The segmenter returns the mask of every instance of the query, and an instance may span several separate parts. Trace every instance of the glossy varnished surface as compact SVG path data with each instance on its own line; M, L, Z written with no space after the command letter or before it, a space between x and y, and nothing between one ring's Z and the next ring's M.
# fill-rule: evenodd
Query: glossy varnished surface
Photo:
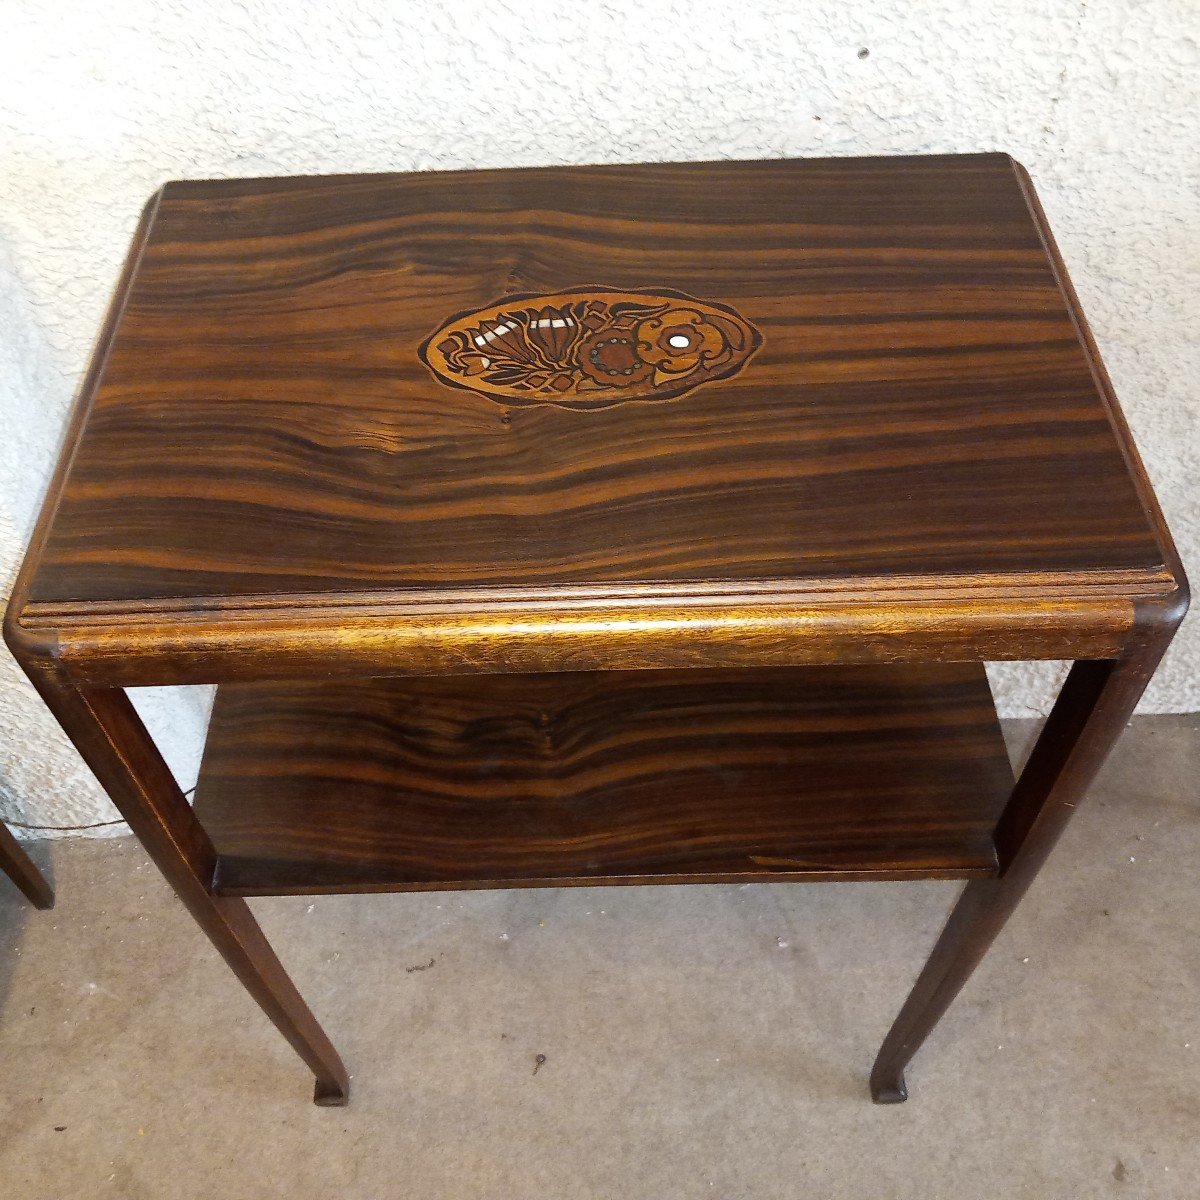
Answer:
M625 167L169 184L157 202L85 429L29 593L35 602L166 601L272 593L444 592L479 586L521 588L647 581L687 589L700 580L757 586L783 579L841 580L866 576L1153 575L1163 559L1018 176L1004 155ZM514 405L438 382L417 356L420 345L452 316L523 296L589 287L677 290L731 308L762 334L763 345L741 371L671 400L631 401L596 411Z
M765 670L746 675L705 671L619 673L233 685L220 688L194 807L218 854L217 888L234 893L613 882L986 875L996 870L992 832L1013 780L982 670L973 666Z

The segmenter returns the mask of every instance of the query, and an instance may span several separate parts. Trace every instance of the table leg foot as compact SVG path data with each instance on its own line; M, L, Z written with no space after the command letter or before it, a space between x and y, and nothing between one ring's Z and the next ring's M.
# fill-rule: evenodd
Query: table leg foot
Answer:
M344 1075L338 1080L325 1081L321 1079L317 1079L314 1091L314 1104L323 1107L338 1107L347 1106L349 1099L349 1082L348 1077Z
M349 1082L346 1069L335 1049L279 962L244 900L239 898L207 897L191 905L193 915L254 999L317 1077L314 1103L333 1106L346 1104L348 1098ZM195 899L180 892L186 903Z
M908 1096L904 1074L902 1072L889 1075L873 1073L870 1082L872 1101L877 1104L899 1104L907 1100Z

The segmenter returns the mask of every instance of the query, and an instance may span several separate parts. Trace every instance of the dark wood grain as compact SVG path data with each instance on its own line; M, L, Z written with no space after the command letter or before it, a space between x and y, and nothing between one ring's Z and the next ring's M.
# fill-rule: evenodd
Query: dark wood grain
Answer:
M1008 158L987 156L705 164L168 184L162 194L31 597L46 602L638 581L825 579L904 572L935 576L1038 571L1156 570L1164 560L1130 480L1070 313ZM596 413L504 405L434 380L418 358L419 344L453 314L501 302L506 295L559 292L584 285L675 289L734 306L766 339L744 371L670 402L628 403Z
M995 873L992 832L1013 780L982 668L961 666L769 670L740 675L704 670L234 685L220 688L194 807L218 852L217 889L233 893L767 879L957 877Z

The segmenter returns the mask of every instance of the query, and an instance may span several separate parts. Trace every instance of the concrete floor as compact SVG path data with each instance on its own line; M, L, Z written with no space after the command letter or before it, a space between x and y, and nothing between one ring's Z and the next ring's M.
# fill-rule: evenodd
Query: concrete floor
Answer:
M268 934L355 1074L351 1106L321 1110L309 1103L311 1081L131 840L42 843L33 849L60 892L54 912L34 913L0 880L0 1194L8 1200L79 1197L212 1198L288 1197L668 1200L677 1197L1001 1198L1196 1197L1200 1190L1200 716L1136 720L1025 904L909 1072L910 1102L883 1109L868 1102L865 1078L877 1046L935 936L958 885L941 883L560 890L254 901ZM1029 726L1009 724L1013 742L1026 740Z

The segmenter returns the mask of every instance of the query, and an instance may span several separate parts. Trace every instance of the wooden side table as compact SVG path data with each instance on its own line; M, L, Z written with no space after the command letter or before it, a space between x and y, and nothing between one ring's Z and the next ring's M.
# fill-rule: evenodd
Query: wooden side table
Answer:
M1025 172L1004 154L169 183L148 204L115 296L5 625L8 641L44 698L202 928L317 1077L317 1103L345 1102L347 1071L262 936L244 896L348 891L720 881L947 878L970 881L881 1050L870 1083L876 1101L905 1099L904 1068L1012 912L1122 728L1187 607L1185 577ZM219 684L194 810L185 800L122 691L126 685ZM1076 660L1028 765L1014 787L981 663L999 658Z

